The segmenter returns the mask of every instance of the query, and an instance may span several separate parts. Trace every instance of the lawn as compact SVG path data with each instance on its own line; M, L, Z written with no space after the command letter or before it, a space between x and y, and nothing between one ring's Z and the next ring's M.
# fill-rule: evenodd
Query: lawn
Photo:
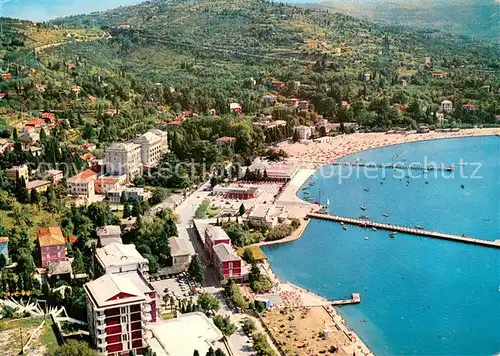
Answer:
M26 343L31 334L39 327L44 320L43 316L34 318L28 318L18 319L0 322L0 355L14 355L18 354L22 347L22 343ZM50 317L45 317L45 324L40 334L31 341L26 354L33 355L52 354L58 346L58 342L52 327L52 321Z
M26 215L30 217L30 220L33 226L30 230L30 235L34 241L37 235L37 231L39 227L46 226L58 226L60 221L60 216L57 214L52 214L45 211L39 209L33 205L26 204L28 205L23 205L23 210ZM13 228L16 224L15 219L11 215L11 211L0 210L0 221L5 228L9 229Z

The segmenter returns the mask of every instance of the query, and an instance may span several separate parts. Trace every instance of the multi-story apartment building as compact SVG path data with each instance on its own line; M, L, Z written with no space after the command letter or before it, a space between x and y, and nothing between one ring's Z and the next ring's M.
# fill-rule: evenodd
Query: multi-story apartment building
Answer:
M41 261L42 267L47 267L49 263L53 263L66 260L66 242L60 227L46 227L38 229L38 239L40 247Z
M222 228L218 226L208 225L205 230L205 235L204 244L205 250L210 259L213 260L213 256L214 252L213 247L219 244L230 244L231 242L230 238Z
M211 261L216 268L218 274L221 279L233 279L239 281L243 279L242 267L243 267L242 259L237 254L231 244L231 240L222 228L212 225L208 225L205 230L205 249Z
M105 157L106 173L113 176L127 175L127 180L132 181L137 176L142 174L141 145L134 143L114 143L105 150Z
M86 296L88 323L89 331L94 345L103 355L122 356L127 356L131 354L142 355L147 344L145 328L147 324L157 322L157 295L154 289L138 271L122 273L114 274L109 273L84 285Z
M213 257L213 262L219 275L219 278L224 279L233 279L237 281L242 281L242 260L237 254L232 245L224 243L221 244L218 244L213 247L214 254Z
M141 156L142 164L148 168L156 166L160 163L164 153L168 151L168 140L167 133L163 131L156 129L152 129L147 132L136 139L135 143L141 145Z
M95 172L90 169L86 169L86 170L75 175L69 178L67 182L68 190L70 194L91 197L95 195L95 189L94 182L97 176Z

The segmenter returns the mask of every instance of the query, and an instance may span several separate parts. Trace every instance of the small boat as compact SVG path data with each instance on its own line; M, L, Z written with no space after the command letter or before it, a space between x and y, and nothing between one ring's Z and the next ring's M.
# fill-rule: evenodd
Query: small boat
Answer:
M425 183L425 184L429 184L427 180Z
M364 206L359 207L363 210L367 210L367 208L368 207Z
M423 230L424 228L424 226L418 225L414 227L416 228L415 229Z
M384 213L383 215L384 217L388 217L389 216L388 213Z
M303 193L304 195L308 195L311 193L307 191L304 191Z
M463 190L465 188L463 184L460 186Z
M390 237L393 238L395 237L396 233L394 232L390 234Z
M362 215L358 218L363 219L368 219L370 218L366 215Z
M369 192L371 190L368 188L364 188L365 193L366 192Z
M377 231L377 230L374 226L372 229L373 231Z
M347 230L347 226L343 225L343 230Z
M368 240L369 239L368 236L365 236L365 240Z

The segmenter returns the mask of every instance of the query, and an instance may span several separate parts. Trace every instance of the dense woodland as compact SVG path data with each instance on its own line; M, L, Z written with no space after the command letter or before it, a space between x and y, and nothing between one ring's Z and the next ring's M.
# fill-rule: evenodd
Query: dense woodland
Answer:
M171 152L165 155L163 163L173 166L182 162L186 171L166 176L156 171L134 182L139 186L152 186L182 190L205 179L209 173L201 166L234 161L247 163L268 145L292 137L294 127L302 124L313 125L320 114L331 122L356 122L364 131L380 131L396 128L416 129L421 124L437 127L436 113L442 100L449 99L455 104L446 126L494 125L500 110L498 97L500 80L498 52L493 44L473 41L434 30L418 30L374 24L336 13L256 0L158 1L101 13L66 18L41 25L2 18L1 49L3 78L0 87L0 137L14 143L13 150L0 154L0 172L17 164L30 163L37 167L42 161L55 168L58 163L70 163L63 168L67 177L85 169L79 145L94 142L98 148L92 152L98 159L111 142L128 140L154 126L168 130ZM116 222L120 218L105 203L75 208L66 199L65 182L43 194L29 194L21 182L7 182L0 173L0 236L9 236L11 257L18 267L2 270L0 288L10 292L30 290L55 301L58 297L32 279L33 263L39 254L33 242L37 227L60 223L66 237L77 236L76 243L68 244L76 272L92 274L90 240L95 237L95 227ZM170 264L167 238L176 234L174 213L167 211L158 216L148 216L149 205L127 205L123 216L135 215L137 223L124 240L134 243L149 261L152 271ZM42 112L53 112L60 121L59 125L40 135L40 143L21 140L21 129L29 119L40 116ZM82 289L77 284L72 295L61 301L85 319ZM286 120L286 126L264 129L251 124L270 114L274 120ZM300 112L286 103L292 96L312 103L307 110ZM242 104L243 115L230 114L229 105L232 101ZM270 93L276 95L276 105L266 104L261 97ZM36 52L35 47L62 41L66 43ZM248 238L244 231L233 228L234 240ZM232 144L219 144L216 139L225 136L236 138ZM272 88L269 78L284 82L283 89ZM42 149L38 157L26 150L31 145ZM167 124L183 116L187 118L174 127ZM444 78L433 77L431 73L448 73ZM463 109L464 104L475 104L475 110ZM220 175L237 175L222 168ZM371 80L363 81L364 73L370 73ZM431 65L425 65L426 56L431 57ZM406 106L405 110L398 109L394 104ZM194 170L197 175L183 174Z

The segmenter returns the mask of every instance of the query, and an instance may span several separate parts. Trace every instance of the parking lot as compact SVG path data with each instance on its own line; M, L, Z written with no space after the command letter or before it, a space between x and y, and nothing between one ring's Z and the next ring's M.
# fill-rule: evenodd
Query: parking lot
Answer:
M238 211L239 208L242 202L247 210L253 206L257 204L269 204L273 202L275 198L275 196L279 193L280 183L264 183L255 184L245 183L240 183L233 185L236 187L244 187L259 186L259 193L257 197L252 199L232 199L221 196L208 196L211 201L211 209L222 209L222 211Z
M173 296L179 299L183 299L194 295L192 288L199 290L200 286L189 280L183 275L178 275L180 276L166 279L161 279L150 282L162 299L166 295Z

